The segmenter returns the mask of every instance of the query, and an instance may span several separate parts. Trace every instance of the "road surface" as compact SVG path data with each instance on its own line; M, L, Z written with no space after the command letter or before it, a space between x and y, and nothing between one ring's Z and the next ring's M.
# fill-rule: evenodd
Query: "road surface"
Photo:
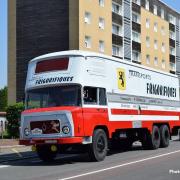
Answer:
M142 150L141 146L137 145L133 147L130 151L123 152L119 151L109 153L105 160L101 162L89 162L87 155L66 155L60 156L52 163L48 164L41 161L35 156L30 158L13 161L9 161L0 163L0 180L62 180L62 179L66 180L70 179L79 180L132 180L180 180L180 141L175 140L170 142L170 146L167 148L161 148L157 150Z

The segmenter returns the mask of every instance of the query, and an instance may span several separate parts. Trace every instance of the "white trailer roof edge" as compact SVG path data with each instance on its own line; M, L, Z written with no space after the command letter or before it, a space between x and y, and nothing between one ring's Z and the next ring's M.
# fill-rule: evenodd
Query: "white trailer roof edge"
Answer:
M118 62L132 66L138 67L142 69L147 69L147 70L159 73L164 74L168 76L174 77L178 78L178 76L174 74L170 74L170 73L159 70L153 69L153 68L142 65L137 64L132 62L125 61L121 59L114 57L93 52L78 50L71 50L69 51L62 51L58 52L50 53L43 55L39 56L35 58L30 61L29 62L29 63L40 60L45 60L50 58L51 57L68 56L74 56L91 57L98 57L104 59L109 59L107 60Z

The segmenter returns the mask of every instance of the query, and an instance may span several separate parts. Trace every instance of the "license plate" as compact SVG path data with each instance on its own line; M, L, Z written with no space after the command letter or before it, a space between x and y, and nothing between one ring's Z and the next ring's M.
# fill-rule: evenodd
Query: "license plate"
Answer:
M32 130L31 129L31 133L34 135L39 135L43 133L42 130L43 129L36 128Z

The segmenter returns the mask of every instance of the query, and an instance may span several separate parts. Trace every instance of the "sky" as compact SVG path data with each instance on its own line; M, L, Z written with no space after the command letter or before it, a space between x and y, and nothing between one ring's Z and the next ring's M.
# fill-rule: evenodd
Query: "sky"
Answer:
M7 85L7 1L9 0L0 0L0 89ZM180 12L180 0L161 0L165 3L177 11Z
M0 89L7 85L7 0L0 0Z

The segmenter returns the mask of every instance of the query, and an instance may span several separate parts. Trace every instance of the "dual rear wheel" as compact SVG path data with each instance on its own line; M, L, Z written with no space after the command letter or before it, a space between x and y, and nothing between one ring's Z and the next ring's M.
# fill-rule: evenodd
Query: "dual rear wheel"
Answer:
M145 136L142 141L142 145L144 148L145 149L158 149L160 147L168 147L169 145L170 137L170 133L169 129L167 125L161 125L160 127L156 125L154 125L152 130L152 134L148 133L145 134Z

